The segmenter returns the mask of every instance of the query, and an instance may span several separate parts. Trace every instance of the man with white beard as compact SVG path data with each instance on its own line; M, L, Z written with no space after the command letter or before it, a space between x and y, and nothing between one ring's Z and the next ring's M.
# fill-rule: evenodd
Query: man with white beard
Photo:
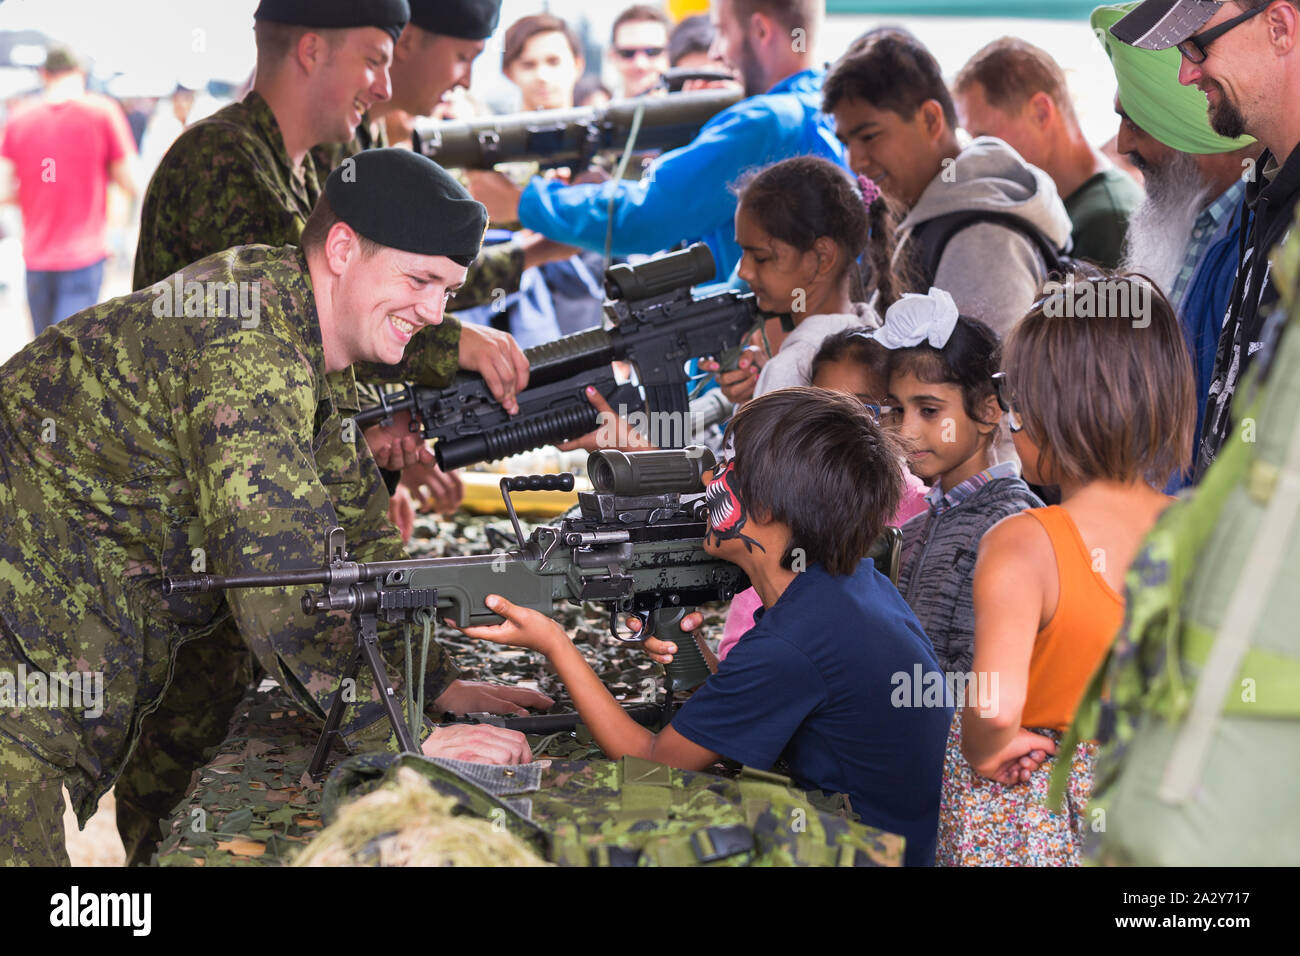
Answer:
M1195 89L1177 84L1180 56L1177 50L1149 51L1118 42L1108 28L1139 4L1135 2L1094 9L1090 23L1110 55L1119 86L1114 107L1121 120L1116 147L1144 174L1147 197L1130 216L1122 268L1144 274L1154 280L1170 300L1181 321L1195 370L1200 431L1222 327L1236 273L1243 198L1262 148L1249 137L1230 139L1211 130L1203 97ZM1175 476L1167 489L1170 493L1191 482L1191 475Z

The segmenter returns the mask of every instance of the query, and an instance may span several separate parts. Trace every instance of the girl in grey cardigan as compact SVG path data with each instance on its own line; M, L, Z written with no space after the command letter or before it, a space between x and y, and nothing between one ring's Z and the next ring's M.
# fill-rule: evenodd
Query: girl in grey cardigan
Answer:
M928 495L929 509L905 523L899 588L931 640L943 671L965 673L971 669L974 634L972 587L976 555L982 535L1005 516L1043 505L1019 476L1016 462L997 462L994 447L1001 415L994 378L1000 364L1000 346L996 334L982 322L960 316L950 295L933 288L927 296L906 295L887 312L885 322L874 338L891 351L889 412L909 450L909 464L914 474L933 487Z

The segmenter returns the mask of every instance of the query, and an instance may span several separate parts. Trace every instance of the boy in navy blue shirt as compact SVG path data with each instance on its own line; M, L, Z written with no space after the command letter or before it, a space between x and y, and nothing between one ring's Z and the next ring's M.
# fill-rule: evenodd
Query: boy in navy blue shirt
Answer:
M903 492L898 449L857 400L820 389L798 388L773 391L745 405L728 427L734 451L705 476L709 521L704 550L743 567L764 604L755 624L706 682L658 735L629 719L555 621L492 595L485 604L507 620L501 625L465 629L468 635L543 651L564 680L582 718L605 753L613 759L629 754L688 770L705 770L723 757L765 770L783 757L798 787L847 794L863 823L904 836L907 865L931 865L934 859L942 764L952 708L946 701L936 706L910 706L914 696L897 694L899 678L943 681L931 645L898 592L865 556ZM645 645L655 659L667 663L676 647L650 638ZM683 621L685 630L698 625L698 614Z

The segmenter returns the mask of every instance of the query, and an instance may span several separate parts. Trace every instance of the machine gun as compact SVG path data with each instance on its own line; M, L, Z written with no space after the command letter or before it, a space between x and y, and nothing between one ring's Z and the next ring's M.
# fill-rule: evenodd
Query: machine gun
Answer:
M611 362L630 361L645 392L655 445L683 447L691 434L686 361L716 355L724 368L735 367L744 338L764 320L753 294L726 290L703 296L693 295L691 286L712 279L716 268L708 246L698 243L685 250L660 257L637 266L618 264L607 270L605 311L614 326L610 329L594 328L525 350L530 367L529 387L518 395L519 414L508 416L478 373L460 372L445 389L413 386L382 396L380 405L356 414L354 422L362 428L376 422L390 423L395 411L411 411L412 430L421 429L425 438L437 440L433 451L443 471L506 457L587 434L598 426L598 415L583 391L594 386L615 409L642 410L641 396L636 386L617 384Z
M557 600L602 602L610 613L610 631L617 639L635 643L650 635L678 644L673 662L665 666L665 693L661 721L670 717L675 692L702 684L710 672L694 636L681 630L680 621L701 603L728 600L749 582L739 567L705 553L701 543L708 526L701 475L715 465L713 454L701 445L679 450L627 453L603 451L592 454L586 467L595 491L580 493L580 513L524 537L509 496L512 490L573 490L572 474L502 478L502 492L515 532L517 546L500 554L360 563L348 559L343 528L328 531L324 567L223 577L205 574L164 579L164 594L206 592L222 589L324 585L303 595L301 605L307 615L342 610L351 612L355 652L345 679L335 696L308 772L320 776L346 705L344 692L365 662L370 670L402 750L419 752L416 732L401 713L379 649L378 621L411 624L450 618L459 626L499 623L502 619L485 608L484 599L491 592L550 616ZM638 616L643 630L637 634L620 630L620 616ZM408 694L424 683L422 673L406 683Z
M447 168L487 169L504 162L537 162L547 166L567 166L584 170L599 154L622 151L629 146L638 151L663 151L686 145L712 117L740 101L740 91L712 89L616 101L605 106L540 111L468 121L417 120L413 132L414 149Z

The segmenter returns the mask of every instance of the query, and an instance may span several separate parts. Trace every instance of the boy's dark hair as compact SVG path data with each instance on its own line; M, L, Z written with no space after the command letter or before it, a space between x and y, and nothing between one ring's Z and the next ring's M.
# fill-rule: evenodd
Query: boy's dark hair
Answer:
M647 4L635 4L622 11L615 20L611 29L611 46L615 41L619 28L626 23L643 22L654 22L663 26L666 35L671 28L671 22L667 14L659 7Z
M1133 481L1144 479L1159 487L1190 463L1197 415L1194 380L1189 354L1178 317L1158 287L1146 277L1133 274L1110 274L1102 278L1079 277L1053 287L1009 333L1004 355L1011 402L1021 419L1027 437L1039 448L1039 472L1049 482ZM1093 296L1095 318L1067 317L1065 296L1081 303L1083 294Z
M861 100L878 109L894 112L910 121L921 105L930 100L938 101L949 128L955 130L958 122L953 101L937 61L920 41L902 32L889 30L872 37L858 52L847 55L837 62L824 82L822 112L829 114L845 99Z
M842 168L820 157L801 156L784 160L764 168L741 180L737 188L739 205L754 217L765 232L802 253L813 250L815 240L821 237L831 237L845 254L844 264L846 269L863 253L868 237L868 215L858 188Z
M563 34L576 60L583 55L578 37L571 27L561 18L548 14L537 14L523 17L513 23L506 31L503 42L502 71L506 70L510 64L521 56L529 40L538 35L550 32L559 32Z
M850 362L865 367L873 378L884 384L886 392L890 371L890 352L874 340L861 334L865 329L844 329L822 340L821 344L810 365L809 381L815 381L821 369L828 364Z
M890 376L909 373L925 383L956 385L961 390L964 413L978 424L996 424L980 418L980 408L997 392L993 375L1000 370L1002 353L999 337L988 325L976 319L960 316L947 342L941 350L925 344L894 350L890 353ZM988 436L990 444L997 434L996 430Z
M808 563L820 562L831 575L852 575L899 506L903 490L899 445L878 426L860 402L845 394L798 386L769 392L745 404L729 424L735 447L735 492L746 508L760 518L784 523L792 532L780 566L791 569L798 551ZM844 505L850 501L857 504L859 520L844 521Z
M1064 73L1054 59L1045 51L1019 38L1003 37L992 42L981 49L963 66L953 85L954 90L962 93L974 85L980 86L989 105L1011 115L1017 115L1036 93L1045 92L1064 116L1072 119L1075 114Z

